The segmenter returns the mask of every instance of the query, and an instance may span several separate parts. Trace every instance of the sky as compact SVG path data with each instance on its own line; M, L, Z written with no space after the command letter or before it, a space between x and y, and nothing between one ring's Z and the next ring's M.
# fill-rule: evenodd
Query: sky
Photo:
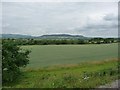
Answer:
M49 34L64 34L81 35L89 37L117 37L118 35L118 3L116 2L3 2L2 5L2 33L7 34L23 34L28 35L39 36Z

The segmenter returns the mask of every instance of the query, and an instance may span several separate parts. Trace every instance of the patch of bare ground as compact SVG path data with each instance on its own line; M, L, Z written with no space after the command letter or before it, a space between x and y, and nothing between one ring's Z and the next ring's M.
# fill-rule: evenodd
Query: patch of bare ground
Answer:
M97 87L100 88L116 88L116 89L120 88L120 79L118 80L117 80L109 84L104 85Z

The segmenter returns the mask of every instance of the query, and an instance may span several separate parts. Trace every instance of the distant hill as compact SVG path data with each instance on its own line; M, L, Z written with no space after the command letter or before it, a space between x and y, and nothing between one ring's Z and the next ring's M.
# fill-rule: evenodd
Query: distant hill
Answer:
M2 38L13 38L17 39L20 38L30 38L43 39L86 39L88 38L81 35L76 35L62 34L53 34L49 35L35 36L37 37L28 35L14 34L1 34Z
M47 39L47 38L52 39L85 39L87 38L81 35L75 35L63 34L52 34L50 35L44 35L40 36L40 38Z
M0 36L2 36L2 38L16 38L14 39L21 38L34 38L32 36L28 35L15 34L1 34Z

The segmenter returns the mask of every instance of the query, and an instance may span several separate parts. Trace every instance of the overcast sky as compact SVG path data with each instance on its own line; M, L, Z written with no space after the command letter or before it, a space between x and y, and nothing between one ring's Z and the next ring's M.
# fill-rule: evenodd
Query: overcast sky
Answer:
M118 35L118 29L117 25L118 21L118 3L116 2L91 2L43 2L5 2L3 3L2 4L2 33L19 34L37 35L38 36L46 34L77 34L86 36L91 37L97 36L98 37L117 37Z

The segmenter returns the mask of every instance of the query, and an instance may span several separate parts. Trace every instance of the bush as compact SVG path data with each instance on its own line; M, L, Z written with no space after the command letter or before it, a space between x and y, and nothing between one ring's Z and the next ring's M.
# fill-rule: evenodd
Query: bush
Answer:
M29 56L30 51L26 50L22 50L14 41L10 40L6 40L2 42L2 76L3 74L2 79L3 83L6 82L11 82L15 80L16 78L17 80L17 78L20 73L20 67L24 67L29 63L29 59L28 54Z

